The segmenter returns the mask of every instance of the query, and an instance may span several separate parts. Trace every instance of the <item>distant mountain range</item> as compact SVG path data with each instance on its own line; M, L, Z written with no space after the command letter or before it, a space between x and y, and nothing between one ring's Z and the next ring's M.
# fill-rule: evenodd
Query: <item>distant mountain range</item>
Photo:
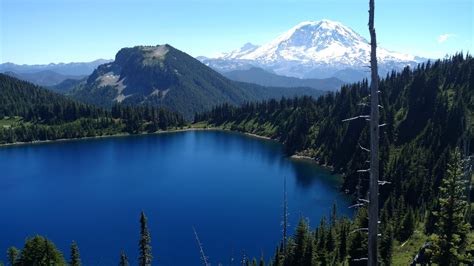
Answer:
M308 87L317 89L321 90L334 91L338 90L345 83L338 78L314 79L303 79L292 77L283 76L271 73L261 68L251 67L250 69L242 70L237 70L221 73L226 77L232 80L243 82L253 83L258 84L263 86L288 87Z
M91 74L99 65L110 62L111 60L100 59L90 62L57 63L31 65L20 65L12 63L4 63L0 64L0 72L19 79L27 81L40 86L44 86L56 91L63 92L71 89L71 85Z
M308 95L316 97L323 95L323 91L307 87L290 88L278 87L268 87L247 83L232 81L213 70L187 54L176 49L169 45L161 45L157 46L139 46L131 48L123 48L117 54L114 61L101 65L85 80L77 85L69 95L81 101L101 106L110 107L115 103L134 104L145 104L161 106L181 113L190 120L196 112L201 112L221 103L240 104L250 101L255 101L272 98L290 97L302 95Z
M66 75L79 76L90 75L99 65L110 62L111 60L102 59L98 59L91 62L84 62L62 63L39 64L35 65L20 65L12 63L4 63L0 64L0 72L3 73L7 72L22 73L30 73L44 71L53 71L59 74Z
M327 20L309 21L300 23L271 41L260 46L248 43L238 50L221 54L213 58L197 57L205 64L221 72L227 72L235 70L244 70L254 67L259 67L281 75L302 78L326 78L335 77L347 82L357 81L368 77L367 67L369 63L370 53L370 45L368 41L350 28L341 23ZM393 70L399 70L408 65L415 66L426 59L411 55L394 52L378 47L377 52L380 74L384 75Z
M4 74L23 80L28 81L32 83L40 86L51 87L59 84L66 80L78 80L82 79L88 75L68 75L60 74L54 71L50 70L43 70L38 72L26 72L20 73L9 71L5 72Z

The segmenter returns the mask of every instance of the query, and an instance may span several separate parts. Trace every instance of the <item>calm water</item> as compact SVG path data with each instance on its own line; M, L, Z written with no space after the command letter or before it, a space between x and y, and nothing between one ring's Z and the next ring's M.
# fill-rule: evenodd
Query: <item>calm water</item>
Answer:
M338 181L326 171L310 163L291 160L284 156L282 146L274 142L257 139L238 134L215 131L196 131L155 135L74 141L0 148L0 255L0 260L6 261L5 253L8 246L22 247L25 237L37 234L48 236L69 258L69 245L72 240L77 241L84 265L117 265L122 248L127 254L132 264L136 264L140 211L144 210L149 220L154 258L154 265L200 265L200 257L192 229L195 226L211 263L216 266L218 262L228 265L234 256L236 265L243 252L250 256L259 257L262 252L267 259L271 256L280 238L281 232L280 224L282 212L283 179L287 176L287 185L291 228L292 232L300 216L308 217L311 225L317 225L322 215L328 216L332 203L337 200L340 212L350 215L348 198L337 191Z

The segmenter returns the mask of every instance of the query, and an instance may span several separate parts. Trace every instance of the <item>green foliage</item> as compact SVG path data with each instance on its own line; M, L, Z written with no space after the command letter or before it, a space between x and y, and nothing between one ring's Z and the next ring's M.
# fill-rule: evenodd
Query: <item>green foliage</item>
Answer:
M368 257L367 244L368 239L367 236L368 221L367 214L367 209L361 208L357 213L353 223L352 231L350 235L348 251L349 258L350 256L351 265L366 265L367 261L363 259Z
M71 252L69 265L72 266L81 266L82 264L80 258L79 249L76 242L74 240L71 245Z
M134 134L144 132L154 132L172 127L179 127L185 124L183 116L156 107L140 106L133 107L120 105L114 105L111 111L79 103L26 82L0 74L0 144L19 142L25 142L64 139L121 134Z
M436 204L440 186L442 184L450 153L459 144L467 126L473 131L473 124L466 124L467 117L471 117L474 112L474 57L460 53L447 59L421 64L415 69L406 68L399 73L393 72L380 81L380 103L383 107L381 114L380 123L385 125L380 133L380 178L391 183L381 187L379 200L386 216L386 225L382 228L396 239L402 241L409 239L414 232L418 217L426 217L426 232L434 231L437 218L429 213L441 207ZM212 126L225 127L235 130L263 135L277 140L284 144L288 154L308 155L322 165L331 166L336 173L344 174L343 189L354 195L365 195L368 187L367 179L360 177L358 170L367 168L368 154L358 146L368 147L368 127L364 119L357 119L346 122L341 122L347 118L354 117L368 113L369 107L362 103L367 103L369 90L367 81L343 86L339 92L322 96L316 100L309 97L265 101L257 103L248 103L238 107L224 104L204 113L195 116L195 122L205 122ZM352 233L348 243L348 251L351 258L367 257L365 232ZM382 241L385 254L389 255L392 248L391 236ZM474 149L473 135L469 135L471 145L470 150Z
M11 266L15 265L15 263L18 258L20 251L15 247L10 247L9 249L8 247L7 253L8 261Z
M20 252L20 254L16 261L14 265L67 265L61 253L51 241L46 238L37 235L35 237L27 239L23 248Z
M140 230L139 251L139 265L142 266L147 266L151 265L151 262L153 258L151 251L152 248L150 244L151 244L151 236L149 232L147 222L147 218L142 210L140 218Z
M436 229L435 234L431 236L432 241L432 245L431 249L433 261L441 265L459 265L466 257L465 251L468 244L467 239L467 234L469 233L470 225L466 220L465 214L467 210L468 206L466 199L466 187L463 175L463 165L459 149L456 149L447 170L447 175L442 181L442 185L440 189L439 203L440 207L439 211L435 214L438 219L436 225Z
M414 215L412 210L408 210L405 214L402 220L401 227L400 231L399 232L398 239L403 242L407 240L413 233L415 228L415 220Z
M391 265L393 250L393 231L392 227L390 223L386 224L388 225L384 225L380 231L381 231L380 245L379 249L380 255L380 260L382 263L382 265Z
M317 229L313 230L310 229L305 219L301 218L296 228L295 236L289 238L287 243L286 250L283 250L281 245L277 248L271 265L299 266L300 265L335 265L347 262L348 248L348 240L349 232L354 229L348 218L344 217L339 218L334 214L334 222L328 224L325 217L322 218Z
M128 258L124 251L121 251L120 258L119 266L128 266L130 265L128 261Z

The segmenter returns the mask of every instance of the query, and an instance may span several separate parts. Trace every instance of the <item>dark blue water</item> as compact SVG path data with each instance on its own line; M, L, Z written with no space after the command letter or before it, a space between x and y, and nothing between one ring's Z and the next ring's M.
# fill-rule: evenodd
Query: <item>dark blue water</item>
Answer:
M281 145L271 141L262 140L238 134L215 131L196 131L155 135L74 141L0 148L0 254L4 254L9 246L22 247L26 237L40 234L49 237L69 258L69 246L72 239L78 243L83 263L87 265L117 265L120 251L124 250L134 265L138 256L139 218L140 211L144 210L149 219L154 259L154 265L200 265L200 258L192 227L196 228L210 261L214 266L219 262L229 266L232 257L238 261L242 253L259 258L262 253L267 259L272 255L281 235L283 180L287 177L288 200L292 233L300 216L308 217L311 225L317 225L322 215L328 216L332 203L336 201L342 213L350 215L348 198L337 191L338 181L326 171L310 163L291 160L285 157ZM6 261L5 255L0 255L0 260Z

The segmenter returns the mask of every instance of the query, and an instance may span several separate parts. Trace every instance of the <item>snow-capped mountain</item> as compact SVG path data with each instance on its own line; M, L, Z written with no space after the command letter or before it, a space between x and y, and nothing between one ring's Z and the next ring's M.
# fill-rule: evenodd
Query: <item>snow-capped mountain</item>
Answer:
M232 52L220 54L214 58L199 58L204 63L222 72L233 70L244 69L255 66L270 70L278 74L303 78L325 78L333 76L352 81L360 79L367 76L366 72L370 57L370 43L359 34L341 23L327 20L307 21L297 25L268 43L258 46L248 43L241 48ZM394 52L378 47L377 52L381 75L393 69L398 70L407 65L415 66L424 59L411 55Z

